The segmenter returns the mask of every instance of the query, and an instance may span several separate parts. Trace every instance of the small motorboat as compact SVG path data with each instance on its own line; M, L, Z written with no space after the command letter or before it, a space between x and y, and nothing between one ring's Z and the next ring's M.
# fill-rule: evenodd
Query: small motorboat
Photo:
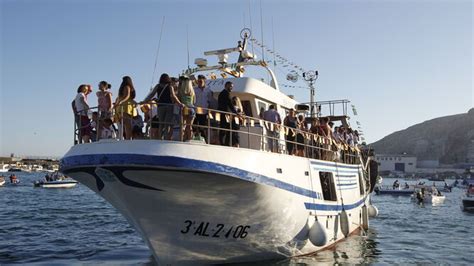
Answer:
M394 188L390 186L376 186L374 190L377 195L385 195L404 196L408 196L412 195L415 191L416 190L412 187L406 188L398 187L400 188Z
M394 196L401 195L409 196L411 195L415 192L415 188L407 183L405 182L404 186L400 185L400 184L398 180L396 180L393 184L392 186L385 186L377 185L374 190L377 195L396 195Z
M4 176L0 176L0 186L3 186L5 183L6 182Z
M413 201L418 203L431 204L435 205L444 203L446 196L441 194L434 186L430 191L426 190L423 188L420 190L412 194L411 199Z
M51 188L71 188L77 185L78 182L61 174L57 172L52 173L54 174L46 174L43 180L35 181L34 183L34 187Z
M474 212L474 185L471 184L468 188L466 192L462 197L462 204L461 208L463 211L470 212Z
M64 180L45 181L38 181L34 182L34 187L49 188L71 188L77 185L78 182L72 179L62 179Z

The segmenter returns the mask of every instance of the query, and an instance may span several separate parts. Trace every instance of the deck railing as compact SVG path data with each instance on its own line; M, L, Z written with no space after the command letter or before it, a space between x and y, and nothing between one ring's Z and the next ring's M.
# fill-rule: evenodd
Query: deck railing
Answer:
M101 134L107 119L111 119L113 130L117 134L114 138L119 141L131 139L149 139L179 141L188 141L205 143L211 145L224 145L257 150L264 150L277 153L294 154L296 153L287 149L292 146L294 150L303 150L298 155L310 158L354 164L360 164L361 151L357 145L348 145L342 142L337 142L332 138L293 128L245 115L198 107L183 107L173 104L157 104L153 102L145 103L135 103L131 106L124 105L117 107L111 112L102 112L96 107L81 111L83 117L87 111L87 117L91 123L95 122L95 129L89 138L93 142L102 140ZM74 145L83 143L83 131L89 131L91 124L85 124L86 118L81 118L81 112L75 113L74 133ZM146 117L141 127L130 137L130 129L126 132L127 123L134 123L134 119L138 119L138 109L142 110ZM156 119L159 107L170 106L168 111L173 110L171 121L160 121ZM193 111L199 115L207 114L205 125L189 124L187 118ZM136 110L137 117L126 114L126 110ZM186 127L192 128L192 135L185 135ZM299 134L303 138L303 142L296 141Z

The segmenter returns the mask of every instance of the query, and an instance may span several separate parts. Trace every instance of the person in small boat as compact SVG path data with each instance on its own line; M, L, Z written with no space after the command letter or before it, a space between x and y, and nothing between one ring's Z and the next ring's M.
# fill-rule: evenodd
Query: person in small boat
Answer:
M184 132L183 141L192 140L192 128L193 122L196 116L195 108L195 104L196 100L194 88L193 89L191 78L184 76L179 77L178 94L178 98L181 103L184 104L183 113Z
M51 180L51 178L49 174L46 174L45 177L46 182L52 181Z
M135 98L136 94L134 86L132 80L129 76L125 76L122 78L122 82L119 88L118 96L115 102L116 121L119 125L119 138L121 139L122 137L127 140L132 139L132 119L136 114L136 105Z
M424 187L423 189L422 187L421 190L416 193L416 197L418 201L418 203L419 203L423 202L425 191Z
M393 184L393 189L398 189L400 186L399 181L397 180L395 180Z
M266 127L267 139L267 150L271 152L278 152L278 140L280 133L279 135L280 130L279 125L281 125L281 118L279 114L275 109L275 105L271 104L268 110L263 113L263 119L272 123L273 123L273 126L270 126L270 124L264 123L265 127Z
M294 149L296 136L296 131L292 130L297 128L297 119L295 115L295 110L291 108L288 112L288 113L283 122L284 126L288 127L288 135L287 133L285 137L286 139L286 148L289 155L291 155L295 154L295 147Z
M409 189L409 186L407 182L405 182L405 187L403 188L408 189Z
M473 194L474 196L474 185L472 184L470 184L467 191L468 194Z
M15 174L11 174L9 178L10 178L10 182L13 184L18 183L18 180Z
M90 142L91 134L90 121L88 117L88 110L90 109L88 104L86 95L90 92L88 85L83 84L79 86L77 95L74 102L77 113L79 117L79 136L82 142L86 143Z
M447 191L451 192L452 188L453 187L449 186L445 181L444 185L444 189Z
M221 129L219 133L219 138L220 144L226 146L230 146L230 138L231 134L230 129L231 124L230 124L232 117L227 113L232 113L237 114L237 111L232 103L232 98L231 100L230 94L233 89L234 84L230 81L227 81L224 86L224 89L220 93L218 97L218 110L222 112L227 112L225 113L221 113L220 118L220 127Z

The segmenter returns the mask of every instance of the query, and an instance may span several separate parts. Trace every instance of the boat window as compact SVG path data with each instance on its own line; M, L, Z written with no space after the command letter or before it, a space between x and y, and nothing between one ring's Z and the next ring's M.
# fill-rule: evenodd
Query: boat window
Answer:
M246 116L250 116L250 117L254 116L252 114L251 104L250 101L241 101L242 105L243 111L244 112Z
M360 195L364 195L364 182L361 172L359 172L358 175L359 179L359 183Z
M319 172L319 174L323 196L324 200L337 201L337 197L335 187L333 175L331 172Z
M257 111L259 112L259 116L262 109L263 107L263 111L267 110L267 105L266 103L261 101L257 101L258 109Z

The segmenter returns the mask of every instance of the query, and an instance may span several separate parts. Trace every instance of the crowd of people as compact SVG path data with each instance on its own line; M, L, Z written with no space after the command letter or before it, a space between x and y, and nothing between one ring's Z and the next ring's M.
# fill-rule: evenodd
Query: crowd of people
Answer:
M237 96L232 97L233 83L228 80L216 100L210 89L206 87L206 79L205 75L199 75L196 79L185 76L174 78L165 73L161 75L159 82L142 101L137 101L135 88L132 79L128 76L123 77L114 102L109 82L102 81L98 84L97 101L97 109L91 109L88 98L92 91L92 85L83 84L78 87L76 96L72 103L72 108L74 113L79 143L93 142L102 139L109 139L122 138L127 140L145 138L167 140L178 139L186 141L191 140L197 140L212 144L239 147L240 143L239 132L240 126L248 122L244 117L243 108L240 100ZM268 110L261 110L260 118L265 128L266 136L266 150L279 153L283 148L280 144L280 133L285 135L286 152L291 155L329 160L337 160L334 154L342 150L336 157L343 158L357 147L359 140L359 135L357 131L343 125L334 127L334 123L328 117L308 118L292 109L288 110L286 118L282 119L274 104L270 105ZM209 128L213 129L216 134L210 134ZM181 125L181 130L175 130L177 125ZM180 132L180 136L176 138L176 132Z
M135 88L132 79L127 76L123 77L122 82L118 90L118 97L113 102L113 95L110 91L111 85L105 81L101 81L98 86L97 99L97 109L91 108L87 97L92 93L92 86L84 83L78 87L76 96L71 104L75 117L78 138L78 143L86 143L103 139L122 138L127 140L143 138L146 134L152 139L172 140L174 132L174 126L180 124L184 125L183 132L181 139L186 140L196 139L209 142L209 137L205 128L209 126L209 108L215 108L220 111L234 114L236 119L241 119L243 114L240 98L230 96L233 86L233 82L226 82L224 90L220 93L217 102L213 97L212 93L206 86L206 77L200 74L195 81L185 75L178 78L171 77L167 74L162 74L158 83L148 94L143 101L137 101ZM223 116L220 122L220 127L224 129L219 134L218 142L223 145L239 146L239 134L230 130L238 130L241 124ZM213 118L213 126L217 122ZM193 86L194 81L198 86Z
M360 140L357 130L353 130L349 127L343 125L335 127L329 117L319 117L307 118L302 114L297 115L296 111L293 109L288 110L286 117L282 120L274 105L270 105L268 111L261 110L261 119L270 123L265 123L267 138L267 150L274 152L279 152L280 148L278 144L281 130L281 125L286 126L284 131L286 143L286 150L288 154L304 157L311 157L316 159L335 160L340 159L335 157L341 157L342 160L347 161L351 160L345 157L355 150L358 145ZM337 156L337 151L343 151Z

